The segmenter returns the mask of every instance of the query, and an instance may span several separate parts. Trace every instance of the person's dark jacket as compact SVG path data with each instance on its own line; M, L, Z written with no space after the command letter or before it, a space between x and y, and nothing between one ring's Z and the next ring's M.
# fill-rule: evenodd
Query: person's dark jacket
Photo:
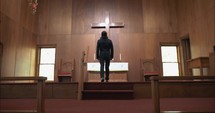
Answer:
M96 54L96 58L99 60L101 58L105 60L109 60L113 59L114 51L112 42L109 38L108 40L107 34L104 30L101 35L102 35L100 39L97 41Z

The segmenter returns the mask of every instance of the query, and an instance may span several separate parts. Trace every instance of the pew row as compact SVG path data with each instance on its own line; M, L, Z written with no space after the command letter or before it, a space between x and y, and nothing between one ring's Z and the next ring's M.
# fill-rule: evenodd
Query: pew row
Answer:
M44 91L45 80L47 80L47 78L45 77L1 77L0 80L0 82L7 81L32 81L32 80L36 82L37 84L37 109L35 110L0 110L0 113L45 113L45 104L44 93L43 89Z
M159 83L161 81L206 81L210 82L213 81L214 83L215 79L215 76L187 76L179 77L175 77L169 76L171 77L166 77L152 76L151 78L150 76L151 83L153 104L154 109L154 113L171 113L169 112L174 113L188 113L187 111L160 111L160 98ZM193 113L190 111L189 111L189 113Z

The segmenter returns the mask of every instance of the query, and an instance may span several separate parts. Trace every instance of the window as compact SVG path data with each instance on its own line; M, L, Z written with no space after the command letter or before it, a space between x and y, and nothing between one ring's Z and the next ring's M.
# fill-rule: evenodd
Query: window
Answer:
M163 71L163 76L179 76L179 68L178 57L177 46L172 46L173 45L169 46L161 46L162 61Z
M50 47L41 47L39 51L39 73L38 71L39 76L42 76L47 77L47 80L52 81L54 81L55 63L55 58L56 48Z

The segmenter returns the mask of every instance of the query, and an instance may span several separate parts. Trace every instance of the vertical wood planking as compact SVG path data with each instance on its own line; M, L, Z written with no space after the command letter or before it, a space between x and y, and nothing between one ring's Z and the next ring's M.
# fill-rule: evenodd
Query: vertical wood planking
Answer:
M26 0L15 0L11 1L7 0L1 0L1 38L0 40L5 46L4 56L2 62L2 73L5 76L12 76L26 74L33 75L34 71L35 49L36 44L57 44L58 51L57 62L59 58L68 59L72 59L71 57L77 58L81 56L80 51L89 47L89 61L94 61L93 55L94 57L96 42L100 37L100 33L105 29L91 29L90 24L96 22L105 22L105 11L110 11L110 22L125 22L125 28L111 28L109 36L113 41L115 48L115 61L119 61L120 53L122 56L122 61L128 61L131 68L128 76L130 81L135 81L139 80L139 67L139 59L156 57L159 63L161 59L159 47L161 42L178 42L178 35L179 37L189 34L191 42L192 57L208 56L215 44L214 27L214 0L132 0L134 1L126 0L64 0L63 2L59 0L38 0L39 3L36 15L32 15ZM25 71L24 68L30 65ZM78 47L82 49L77 50Z
M190 39L191 43L191 54L192 58L194 58L204 56L209 56L209 53L213 51L213 47L215 40L214 31L215 33L214 26L214 17L215 13L214 8L214 0L181 0L177 1L178 5L177 4L178 20L178 26L179 26L178 30L179 34L179 38L180 38L188 34L189 34Z
M2 42L4 46L4 50L3 52L4 56L2 58L2 70L4 70L0 73L4 76L19 76L24 75L29 76L33 76L35 71L35 64L34 66L35 60L35 54L36 40L35 29L37 25L35 23L37 16L38 15L32 15L31 11L26 0L1 0L1 42Z
M54 0L53 2L50 0L47 2L45 2L46 6L42 4L42 12L41 16L43 17L38 19L44 24L38 27L46 31L39 30L41 35L38 41L39 44L53 44L53 43L58 45L58 59L62 58L64 59L77 58L81 56L80 51L85 50L89 46L90 49L88 61L94 61L94 57L96 42L100 38L101 32L106 29L92 29L90 25L92 23L101 23L105 21L105 12L109 10L110 16L110 22L121 22L125 23L125 28L111 28L110 31L109 38L113 41L115 53L114 58L114 62L120 61L120 53L122 57L122 61L128 61L130 69L128 77L130 81L139 81L139 64L140 58L151 58L157 56L157 60L160 61L159 43L163 41L168 42L175 41L176 43L177 39L175 33L176 33L177 23L175 5L175 1L168 0L156 1L136 0L132 1L128 0L73 0L71 4L69 1L65 3L59 3L62 1ZM63 22L60 26L64 26L71 25L71 33L65 34L61 33L65 31L65 29L63 30L59 27L52 28L51 22L63 21L61 20L62 11L68 11L67 14L71 14L71 23L67 22ZM65 10L69 7L68 3L73 5L71 5L71 10ZM151 20L155 19L154 26L151 25ZM85 43L85 37L90 37L86 38L89 44ZM66 8L62 7L62 4L66 4ZM59 7L64 9L59 9L60 11L56 11ZM151 5L147 9L148 4L152 4ZM148 15L151 18L147 20ZM152 29L146 26L152 26ZM78 47L82 49L77 50Z

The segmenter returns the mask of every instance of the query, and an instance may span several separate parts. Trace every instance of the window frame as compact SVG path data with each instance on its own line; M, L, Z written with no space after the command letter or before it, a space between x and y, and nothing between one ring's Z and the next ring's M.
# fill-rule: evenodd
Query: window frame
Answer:
M162 46L175 46L177 51L177 62L176 62L178 65L178 69L179 75L177 76L181 76L181 68L180 55L179 43L175 42L176 43L161 43L160 46L160 50L161 62L162 72L162 76L166 76L164 74L163 63L167 63L168 62L163 62L162 59L162 48L161 50Z
M56 44L49 44L47 45L37 45L37 51L36 55L37 53L36 66L36 76L39 77L40 65L41 51L42 48L55 48L55 56L54 71L54 80L47 80L47 82L52 82L56 80L56 68L57 54L57 48Z

